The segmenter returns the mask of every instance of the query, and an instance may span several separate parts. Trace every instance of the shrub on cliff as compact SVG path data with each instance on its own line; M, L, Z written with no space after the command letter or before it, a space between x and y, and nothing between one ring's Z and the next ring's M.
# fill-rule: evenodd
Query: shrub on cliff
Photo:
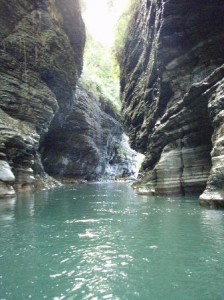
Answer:
M115 37L114 50L115 56L119 64L120 64L123 54L126 37L128 36L128 32L130 25L130 23L134 16L137 7L139 3L139 0L128 0L128 4L126 9L119 19L115 30Z
M94 39L90 34L87 34L87 40L84 57L84 64L83 73L80 82L90 96L101 102L104 106L108 107L110 106L113 111L118 114L121 108L121 105L119 97L119 74L118 67L116 63L113 55L110 48L103 45L99 42Z

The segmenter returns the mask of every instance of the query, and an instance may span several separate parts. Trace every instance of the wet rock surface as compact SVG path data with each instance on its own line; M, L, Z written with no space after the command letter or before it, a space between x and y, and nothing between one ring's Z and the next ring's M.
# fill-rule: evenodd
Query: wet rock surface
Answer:
M145 177L135 185L140 192L158 194L199 194L201 203L211 206L223 206L224 198L223 192L224 188L223 133L223 114L224 108L223 93L224 57L222 49L224 45L223 33L224 23L223 15L224 11L224 3L218 0L210 1L182 1L169 0L153 1L141 0L131 22L121 65L121 90L125 123L129 130L131 144L137 151L147 154L141 170Z
M85 92L79 88L76 90L77 82L82 70L85 39L85 27L82 19L78 0L37 0L33 1L23 0L1 0L0 5L0 120L0 197L11 196L17 191L29 191L35 188L48 188L60 185L51 175L63 182L70 182L88 180L113 179L135 175L133 163L137 154L130 149L120 124L93 99L89 98Z
M85 90L81 87L77 87L76 93L73 99L73 104L69 114L66 112L57 114L51 125L49 132L44 142L41 150L43 163L46 170L49 174L65 182L71 182L74 180L112 180L125 177L135 176L136 168L135 164L136 156L136 152L130 149L127 138L124 133L119 122L104 111L99 102L89 96Z
M6 161L0 161L0 197L10 197L15 195L15 191L12 186L15 180L15 177L11 170L10 166L9 165Z
M18 190L30 190L36 186L51 187L58 183L47 175L42 165L39 152L40 142L44 137L56 112L62 108L66 110L70 108L77 80L81 72L85 37L85 32L78 1L65 0L62 7L61 1L41 0L30 1L22 0L2 0L0 4L0 95L0 171L1 175L0 182L1 188L0 195L6 195L9 186L9 194L13 192L13 187ZM14 180L8 181L6 177L10 172L15 176ZM3 167L8 162L8 171Z

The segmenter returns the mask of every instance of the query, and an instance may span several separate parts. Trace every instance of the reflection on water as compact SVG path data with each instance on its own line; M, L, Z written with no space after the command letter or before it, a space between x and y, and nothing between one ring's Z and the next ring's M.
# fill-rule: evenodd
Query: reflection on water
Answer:
M7 198L3 199L0 199L0 222L3 221L3 222L12 221L14 218L14 211L16 200L16 198Z
M174 198L137 196L132 188L126 184L113 184L109 183L73 186L50 191L44 191L28 194L21 194L16 200L0 200L0 299L100 299L139 299L143 300L154 299L224 299L223 275L224 259L224 215L222 211L213 211L200 208L195 198Z

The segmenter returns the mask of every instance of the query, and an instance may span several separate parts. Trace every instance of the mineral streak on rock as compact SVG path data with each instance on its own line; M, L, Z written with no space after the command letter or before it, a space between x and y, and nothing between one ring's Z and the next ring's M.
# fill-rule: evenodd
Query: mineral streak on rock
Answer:
M190 0L140 0L130 24L121 65L121 91L125 123L129 131L131 144L137 151L147 154L141 170L145 177L135 185L141 191L156 194L199 194L201 203L216 207L224 206L224 91L223 79L224 71L224 57L223 53L224 41L224 2L219 0L194 1Z

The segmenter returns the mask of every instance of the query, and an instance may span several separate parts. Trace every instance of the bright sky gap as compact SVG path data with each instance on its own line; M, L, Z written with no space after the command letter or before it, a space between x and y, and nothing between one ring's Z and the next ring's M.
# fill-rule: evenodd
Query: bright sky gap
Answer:
M82 15L88 31L95 39L101 43L106 46L112 47L114 42L114 32L115 26L119 18L127 5L128 0L119 1L115 1L114 7L110 9L107 3L107 1L103 0L85 0L86 8Z

